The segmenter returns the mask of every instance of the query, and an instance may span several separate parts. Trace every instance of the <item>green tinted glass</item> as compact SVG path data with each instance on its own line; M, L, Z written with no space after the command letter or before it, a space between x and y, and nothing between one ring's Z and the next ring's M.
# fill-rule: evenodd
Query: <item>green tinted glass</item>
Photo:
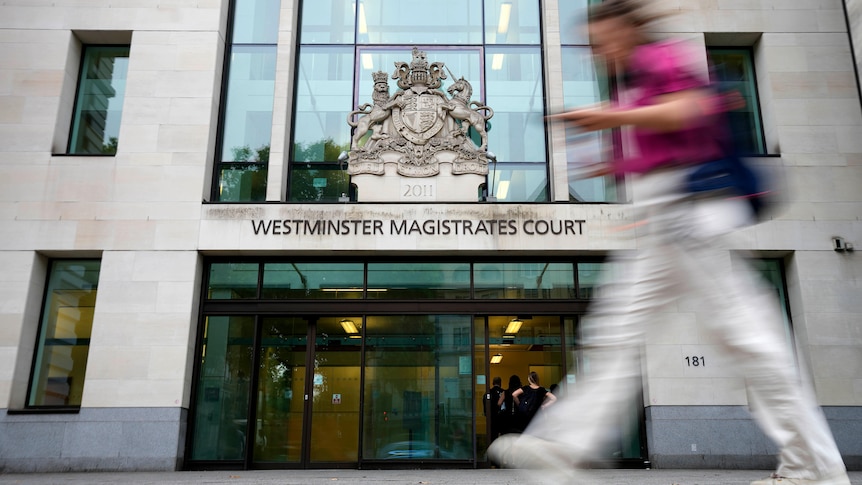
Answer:
M766 154L761 118L753 59L753 54L750 48L731 48L727 49L709 48L707 51L711 67L711 75L713 82L717 82L723 91L733 91L739 93L745 102L744 106L736 110L728 112L728 116L736 148L741 154Z
M574 298L574 276L573 265L569 263L475 263L474 268L474 275L475 295L477 299L565 299Z
M55 261L52 265L45 297L33 372L32 386L29 393L28 406L81 406L81 401L100 272L100 261L96 260Z
M262 298L267 299L361 299L363 295L364 275L364 265L360 263L266 263L264 267Z
M577 263L578 273L578 298L585 299L591 299L597 296L596 293L601 283L607 279L606 274L610 267L606 264L602 263Z
M257 298L259 263L212 263L210 267L208 294L208 299L252 299Z
M472 417L474 402L472 379L471 317L464 315L404 315L400 316L368 316L366 322L364 406L362 447L364 459L406 460L467 460L472 458Z
M265 164L221 163L219 169L218 200L224 202L259 201L266 200L266 183L268 170Z
M346 196L352 200L356 200L351 195L350 179L346 171L333 164L292 164L289 183L290 189L288 200L298 202L321 202L328 203L341 201L341 196Z
M205 322L199 378L197 385L197 403L193 419L196 423L191 456L192 460L241 460L245 454L249 405L249 390L253 371L252 366L254 331L254 317L209 316Z
M470 263L368 263L368 298L385 299L466 299L470 298Z
M117 150L120 124L126 84L126 76L128 68L129 47L84 46L84 58L81 70L69 144L69 154L115 154Z

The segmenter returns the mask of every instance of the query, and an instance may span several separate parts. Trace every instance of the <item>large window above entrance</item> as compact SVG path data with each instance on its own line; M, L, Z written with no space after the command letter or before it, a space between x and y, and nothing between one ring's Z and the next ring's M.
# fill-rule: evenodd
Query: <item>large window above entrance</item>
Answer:
M549 199L548 155L544 125L545 107L545 85L541 46L540 5L539 0L443 0L435 2L405 2L398 0L325 0L318 2L304 2L301 14L294 117L292 124L288 201L333 203L348 194L354 197L345 165L338 156L351 150L351 134L347 119L353 109L372 101L373 73L382 71L391 77L395 62L409 60L411 49L417 47L427 54L428 62L445 62L447 77L438 89L444 94L461 76L471 83L473 100L491 107L495 113L486 125L488 150L496 154L496 161L487 174L485 195L507 202L544 202ZM396 88L393 82L387 95L392 96Z

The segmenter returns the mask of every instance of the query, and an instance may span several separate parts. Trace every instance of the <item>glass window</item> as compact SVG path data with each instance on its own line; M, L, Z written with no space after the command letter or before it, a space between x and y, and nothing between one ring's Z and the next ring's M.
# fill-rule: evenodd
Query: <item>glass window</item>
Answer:
M481 54L479 48L450 48L444 49L432 47L420 47L427 55L428 62L444 62L448 79L442 80L442 86L438 89L444 92L455 80L449 74L469 80L476 80L470 83L475 88L471 99L477 101L484 99L484 94L481 81L483 75L481 67ZM363 103L372 101L371 97L374 83L372 73L381 70L391 75L394 71L395 62L410 62L412 58L412 47L383 48L365 47L359 47L359 65L357 71L358 99L354 100L354 104L359 105ZM394 93L399 89L395 80L390 80L390 95Z
M78 90L73 117L68 152L77 155L100 154L115 155L117 150L128 66L129 46L97 46L89 45L84 47L83 61L78 86Z
M348 47L303 46L300 51L295 109L292 161L303 162L335 162L342 151L350 150L350 127L347 123L347 117L352 109L353 96L354 50Z
M314 8L303 8L302 12L300 40L302 44L354 44L355 34L356 0L314 0ZM361 9L364 13L364 2L360 2Z
M588 5L602 2L599 0L564 0L559 2L559 12L561 43L564 45L589 45L589 38L587 26Z
M207 299L252 299L257 298L259 263L212 263L210 267Z
M485 44L539 44L541 40L539 6L537 0L485 0Z
M446 44L482 44L483 19L482 0L437 0L432 2L415 0L360 0L358 3L357 44L400 44L404 45L425 44L437 45Z
M369 316L366 320L365 367L362 446L364 458L392 460L467 460L473 458L473 406L471 326L471 317L467 315L399 315L395 316Z
M253 371L253 344L255 328L253 316L238 317L210 316L205 319L200 369L197 386L197 395L194 420L194 437L191 455L192 460L241 460L245 455L251 379Z
M612 131L583 133L573 126L566 126L566 139L567 171L569 175L569 197L571 201L584 202L614 202L618 200L616 178L612 175L587 179L583 179L579 175L590 165L613 158L613 140ZM609 99L608 82L604 67L601 63L597 63L589 47L562 47L563 62L562 69L564 102L567 109L593 105Z
M258 163L221 163L219 167L219 173L218 200L223 201L260 201L265 200L266 192L267 165Z
M233 30L232 43L237 44L277 44L280 9L280 0L235 0L235 12L233 20Z
M574 276L573 265L569 263L475 263L474 270L475 299L567 299L574 298Z
M470 263L368 263L368 298L373 299L466 299L470 298Z
M342 196L346 196L351 200L355 200L355 195L351 186L349 176L346 171L346 165L343 169L335 165L327 164L308 164L302 165L294 164L291 168L290 187L290 201L303 202L340 202Z
M233 19L233 32L229 63L226 70L226 91L220 135L220 151L215 173L218 179L213 196L216 201L231 202L261 201L266 199L266 188L272 129L272 124L280 0L238 0L235 4Z
M602 282L607 281L607 272L610 268L606 263L577 263L578 275L578 298L583 299L591 299L597 296L597 292Z
M543 202L548 200L548 187L547 167L545 163L523 164L499 164L492 164L489 170L489 193L495 196L497 201L514 202Z
M748 48L716 48L708 47L707 51L711 67L711 79L724 91L734 91L739 93L745 101L745 106L728 113L734 139L738 151L743 154L766 154L757 89L752 50Z
M360 263L266 263L264 267L262 298L267 299L359 299L363 297L364 281L364 265ZM327 224L322 219L320 224ZM328 228L334 231L339 229Z
M486 47L487 99L486 104L494 109L494 117L490 120L489 141L489 149L496 154L498 163L546 162L544 110L544 94L541 55L540 48L508 47Z
M267 163L268 159L271 134L273 99L274 95L276 48L272 46L234 46L231 56L223 134L222 162L248 162Z
M80 406L81 402L100 271L100 260L67 260L52 262L43 307L32 378L28 399L28 407Z
M222 125L222 162L219 166L218 200L232 202L266 200L266 178L269 159L269 146L272 129L272 104L275 91L275 46L234 46L231 56L224 121Z

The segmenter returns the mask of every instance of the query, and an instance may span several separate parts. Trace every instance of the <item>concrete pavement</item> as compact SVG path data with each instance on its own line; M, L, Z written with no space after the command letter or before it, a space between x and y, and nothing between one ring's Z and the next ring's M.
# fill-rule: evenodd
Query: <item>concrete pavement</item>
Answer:
M532 482L524 479L521 473L534 477L537 472L492 469L476 470L272 470L232 471L134 472L48 473L20 474L0 474L0 484L38 485L99 485L104 484L145 485L156 484L163 485L214 484L237 485L259 484L268 485L351 485L355 484L408 485L521 485ZM750 481L763 478L769 475L770 471L744 470L593 470L579 483L586 484L637 485L748 485ZM862 472L850 472L852 485L862 485Z

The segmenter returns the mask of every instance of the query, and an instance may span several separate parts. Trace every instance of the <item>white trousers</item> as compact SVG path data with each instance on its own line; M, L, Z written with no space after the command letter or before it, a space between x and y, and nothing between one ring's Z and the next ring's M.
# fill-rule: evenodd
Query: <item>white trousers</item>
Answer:
M638 250L616 256L618 272L601 290L589 316L582 321L582 333L590 370L576 386L570 386L565 396L546 410L545 419L534 420L525 433L564 444L574 455L574 460L595 458L607 435L641 389L641 354L645 332L650 332L656 313L683 293L698 297L698 312L728 357L745 377L750 406L760 428L780 447L778 474L786 477L815 479L840 473L845 467L831 433L806 379L800 379L775 298L752 280L749 271L740 271L743 260L733 259L727 242L734 229L745 223L749 215L745 201L729 199L692 200L678 190L684 171L671 169L640 177L634 181L633 190Z

